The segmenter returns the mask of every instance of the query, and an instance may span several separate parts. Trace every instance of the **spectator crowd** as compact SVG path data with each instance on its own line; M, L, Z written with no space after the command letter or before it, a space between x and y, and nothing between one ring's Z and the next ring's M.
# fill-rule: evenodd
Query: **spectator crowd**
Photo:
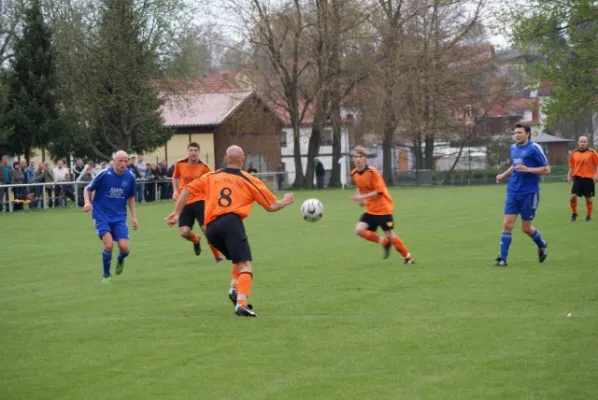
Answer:
M47 207L66 207L68 203L78 201L82 207L83 197L82 193L86 184L90 181L101 171L112 165L104 162L97 165L92 161L85 162L80 158L76 160L72 168L68 167L64 160L58 160L53 167L46 161L36 166L35 160L30 161L28 166L25 160L10 162L10 156L4 155L0 167L0 211L9 211L9 203L13 202L13 210L23 209L24 205L28 204L30 208L44 208L44 191L45 191ZM142 155L130 158L128 168L137 179L136 199L139 203L170 199L172 194L172 186L170 182L174 169L174 165L168 167L165 161L157 163L145 163ZM40 183L47 185L12 187L12 196L6 185L26 185Z

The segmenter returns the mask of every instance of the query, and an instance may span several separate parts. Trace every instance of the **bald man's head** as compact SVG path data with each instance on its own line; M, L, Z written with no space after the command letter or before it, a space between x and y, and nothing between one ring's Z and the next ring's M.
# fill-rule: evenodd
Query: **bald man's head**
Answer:
M243 151L239 146L234 145L229 147L226 151L226 163L228 167L241 169L245 162L245 157Z
M115 153L113 157L114 165L114 169L117 174L122 174L127 167L128 162L129 158L128 154L124 151L120 150Z
M583 151L587 150L589 145L588 138L587 136L580 136L578 140L578 149L582 151Z

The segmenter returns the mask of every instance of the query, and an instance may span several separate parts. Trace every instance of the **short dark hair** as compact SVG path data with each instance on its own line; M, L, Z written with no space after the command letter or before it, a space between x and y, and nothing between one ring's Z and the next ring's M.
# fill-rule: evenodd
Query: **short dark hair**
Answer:
M199 149L198 150L200 149L200 145L196 142L190 142L187 147L187 149L191 148L192 147Z
M531 127L528 126L521 123L516 123L513 128L515 129L518 128L523 128L526 133L527 133L530 138L531 136Z

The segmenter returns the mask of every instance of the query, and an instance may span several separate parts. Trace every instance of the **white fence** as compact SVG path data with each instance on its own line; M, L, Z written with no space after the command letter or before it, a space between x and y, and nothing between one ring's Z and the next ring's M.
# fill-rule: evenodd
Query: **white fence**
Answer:
M83 190L89 182L50 182L48 183L18 184L0 185L0 211L12 212L16 209L48 209L54 207L63 207L68 206L83 207ZM137 199L146 202L165 200L172 200L172 188L171 179L165 180L137 180ZM254 174L259 178L273 191L278 191L287 186L286 173L273 172Z

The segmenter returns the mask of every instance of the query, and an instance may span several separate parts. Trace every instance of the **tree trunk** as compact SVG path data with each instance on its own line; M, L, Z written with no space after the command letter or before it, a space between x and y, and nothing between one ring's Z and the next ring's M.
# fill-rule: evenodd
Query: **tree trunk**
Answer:
M24 155L27 165L28 166L29 166L31 155L31 149L32 148L28 147L26 149L25 147Z
M312 127L311 134L308 145L308 148L306 172L303 187L307 189L314 189L314 182L315 164L314 159L318 156L319 152L320 143L321 137L321 123L316 123L315 118Z
M415 160L415 170L419 170L423 169L423 160L422 147L421 136L419 133L415 139L414 138L413 145L413 149Z
M331 114L333 135L332 150L332 165L331 174L328 186L331 187L338 187L342 186L341 173L341 166L340 162L342 150L341 146L342 144L342 134L341 136L342 122L340 103L341 99L340 88L335 89L332 95L332 110ZM349 139L347 134L347 136L347 142Z
M299 122L295 121L293 124L293 155L295 167L295 179L291 187L294 188L302 188L304 184L304 177L303 170L301 153L300 134L300 129Z
M341 165L339 162L341 158L342 148L342 139L341 130L342 126L341 107L341 83L340 78L342 75L342 69L340 53L341 29L341 10L342 4L337 0L331 2L332 9L330 51L330 66L333 76L331 95L331 116L333 136L332 145L332 162L330 179L328 183L328 187L339 187L342 185L341 174Z
M425 147L424 151L425 169L431 170L435 170L434 146L435 137L434 134L427 134L425 137Z

